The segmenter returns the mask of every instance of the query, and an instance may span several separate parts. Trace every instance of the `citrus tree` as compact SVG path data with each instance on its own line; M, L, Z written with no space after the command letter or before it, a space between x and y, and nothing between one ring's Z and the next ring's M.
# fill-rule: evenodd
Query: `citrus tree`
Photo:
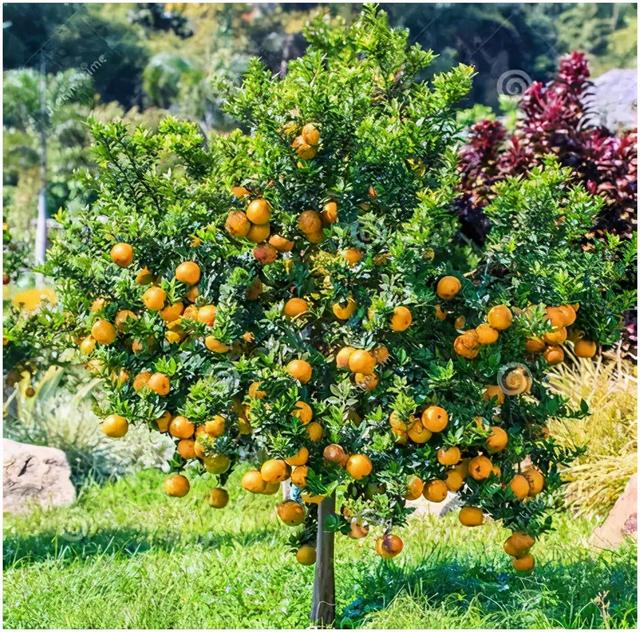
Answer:
M616 249L584 251L579 246L583 226L598 212L598 201L565 183L567 174L551 162L526 181L506 181L488 212L495 224L484 251L472 251L456 241L457 225L451 206L456 193L455 103L468 91L473 70L462 65L428 83L418 80L434 55L407 44L407 32L389 29L385 14L368 7L352 27L315 20L306 30L309 48L278 80L255 60L240 87L228 88L227 109L243 129L205 139L194 125L168 118L153 132L116 123L92 125L99 172L89 183L96 200L80 214L59 213L60 236L50 250L46 273L55 278L64 321L59 337L72 336L91 371L104 377L105 395L99 402L105 434L121 438L131 424L146 424L174 438L176 450L163 490L174 497L187 495L192 477L204 475L213 480L208 502L213 508L227 505L226 479L241 462L250 462L240 484L250 493L277 494L281 483L290 479L293 492L275 507L282 524L297 528L291 542L299 563L316 564L312 620L321 625L334 621L333 534L373 538L376 553L386 560L400 554L404 544L397 531L411 512L405 501L422 497L441 503L450 491L459 493L461 524L477 527L488 517L501 520L515 532L504 545L518 571L532 570L534 539L549 527L554 492L560 484L557 466L572 457L545 435L546 419L582 415L545 387L546 368L563 360L566 344L586 358L617 337L617 314L627 296L614 294L625 259Z

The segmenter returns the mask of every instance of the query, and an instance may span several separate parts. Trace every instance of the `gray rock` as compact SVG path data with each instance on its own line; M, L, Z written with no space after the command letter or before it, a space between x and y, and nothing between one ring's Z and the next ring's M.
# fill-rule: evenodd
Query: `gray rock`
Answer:
M627 484L623 493L618 499L603 524L594 531L590 541L592 545L599 548L610 549L618 547L628 536L637 537L637 475L633 475Z
M427 500L422 496L415 500L405 502L406 506L416 509L409 517L409 519L420 517L426 515L442 516L452 511L459 509L462 505L457 494L449 492L447 498L440 503L435 503Z
M595 112L589 119L590 123L603 125L613 132L622 129L629 129L637 127L637 69L612 69L595 79L591 93L587 99L587 103Z
M71 470L64 451L58 449L21 443L3 438L3 495L5 512L16 513L28 512L36 505L46 508L69 505L75 501L76 492L71 480Z

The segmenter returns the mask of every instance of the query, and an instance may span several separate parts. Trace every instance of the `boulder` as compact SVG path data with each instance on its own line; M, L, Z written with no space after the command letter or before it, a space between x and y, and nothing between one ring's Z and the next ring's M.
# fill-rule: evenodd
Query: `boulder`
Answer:
M449 492L447 497L443 502L435 503L427 500L422 496L415 500L407 501L405 506L414 508L414 512L409 515L409 519L420 517L426 515L442 516L452 511L459 509L462 505L457 494Z
M3 438L3 488L4 512L23 513L29 511L36 505L46 508L69 505L75 501L76 492L71 480L71 470L65 454L62 450L54 448L21 443Z
M613 69L606 72L595 79L593 87L589 90L590 94L586 100L593 112L589 118L589 122L602 125L612 131L635 128L637 124L637 69Z
M637 537L637 475L634 474L629 481L623 493L618 499L603 524L595 530L591 537L590 543L598 548L613 549L620 545L627 536Z

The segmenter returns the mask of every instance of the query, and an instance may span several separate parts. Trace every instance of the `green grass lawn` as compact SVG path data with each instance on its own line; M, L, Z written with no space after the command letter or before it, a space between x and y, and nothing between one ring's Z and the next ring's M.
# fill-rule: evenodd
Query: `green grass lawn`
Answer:
M93 628L110 627L171 628L262 627L292 628L307 627L313 569L298 565L286 544L291 531L278 523L272 508L277 497L254 497L230 484L231 502L224 510L212 510L203 502L208 482L200 480L186 499L169 499L159 491L162 474L146 472L103 487L88 488L74 507L5 519L4 546L4 625L8 628ZM636 546L630 544L615 553L593 551L586 543L593 524L565 516L558 517L556 531L535 545L538 566L532 576L516 576L500 546L508 532L493 524L474 529L460 527L455 517L415 519L402 533L406 549L394 562L383 562L374 554L372 538L355 542L339 535L335 546L338 606L340 627L403 628L549 628L636 627Z

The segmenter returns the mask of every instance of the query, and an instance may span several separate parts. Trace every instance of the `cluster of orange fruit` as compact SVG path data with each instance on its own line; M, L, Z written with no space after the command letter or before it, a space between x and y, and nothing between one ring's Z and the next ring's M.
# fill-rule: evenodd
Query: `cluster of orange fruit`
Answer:
M312 123L308 123L302 127L300 134L295 137L291 144L291 146L295 151L298 157L304 160L309 160L314 158L317 154L317 147L320 141L320 133L316 126ZM293 125L290 129L296 129Z
M565 354L561 345L570 339L574 344L574 352L578 357L587 358L593 357L597 350L597 343L582 338L580 331L572 331L567 329L576 322L579 305L546 306L546 315L552 329L541 337L529 337L526 342L526 351L530 353L543 353L546 360L551 366L564 361ZM489 310L486 323L482 323L474 329L465 331L454 339L454 350L456 354L468 359L476 358L482 345L495 344L498 340L501 332L507 330L513 324L513 313L507 305L496 305ZM438 281L436 292L442 300L451 300L461 291L460 280L453 276L445 276ZM441 305L437 305L435 311L436 317L441 320L445 320L447 316ZM464 327L464 317L456 320L456 326Z

